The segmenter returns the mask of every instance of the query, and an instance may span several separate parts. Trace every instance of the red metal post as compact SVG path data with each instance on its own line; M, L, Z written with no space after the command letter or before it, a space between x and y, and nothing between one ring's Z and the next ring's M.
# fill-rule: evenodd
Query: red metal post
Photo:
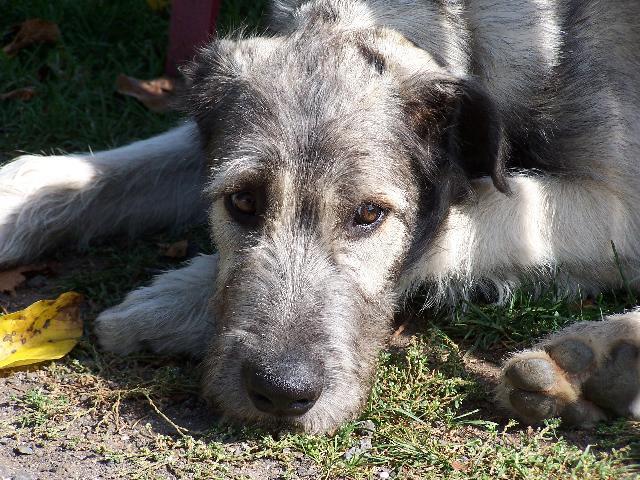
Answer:
M221 0L172 0L169 40L165 72L169 76L178 76L177 66L192 58L197 48L205 43L215 30L216 23L220 8Z

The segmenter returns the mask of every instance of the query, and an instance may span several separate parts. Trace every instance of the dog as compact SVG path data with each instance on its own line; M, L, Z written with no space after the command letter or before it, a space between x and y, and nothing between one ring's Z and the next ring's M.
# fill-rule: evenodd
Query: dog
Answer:
M554 282L563 294L592 293L626 284L637 289L640 254L640 43L640 3L629 0L282 0L273 2L268 34L214 39L184 68L189 84L183 103L188 120L165 134L110 151L49 157L25 155L0 168L0 266L22 263L72 240L84 245L96 238L123 233L134 235L208 220L218 254L197 256L187 266L161 275L97 318L96 332L103 349L122 354L145 348L161 354L186 354L203 358L202 393L230 420L316 433L328 432L357 415L369 391L378 355L388 338L393 315L413 292L424 290L429 303L443 305L479 295L502 303L529 278L541 285ZM567 423L586 427L613 416L640 417L640 313L630 312L599 322L580 322L547 338L531 349L513 354L504 364L497 397L499 403L528 424L559 416Z

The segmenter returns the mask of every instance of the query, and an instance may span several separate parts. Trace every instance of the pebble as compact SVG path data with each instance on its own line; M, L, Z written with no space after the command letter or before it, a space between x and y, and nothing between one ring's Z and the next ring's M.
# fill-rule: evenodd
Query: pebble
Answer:
M376 431L376 427L373 421L369 420L368 420L361 422L358 429L357 428L357 433L361 435L370 435Z
M312 477L317 478L318 473L315 469L308 467L302 466L297 468L296 473L298 477L302 477L303 478L308 477Z
M359 446L352 447L343 454L343 458L347 461L358 455L360 455L364 453L372 448L372 444L371 437L362 437L359 442Z
M14 448L14 452L18 455L32 455L36 452L30 447L25 445L21 445Z
M343 455L343 459L348 461L352 459L355 456L360 453L360 452L359 448L355 447L351 447L350 449L346 451Z
M361 439L360 440L360 450L362 451L366 451L371 449L372 447L372 441L371 437L365 437Z
M36 480L36 476L33 475L28 473L17 473L12 476L12 480Z

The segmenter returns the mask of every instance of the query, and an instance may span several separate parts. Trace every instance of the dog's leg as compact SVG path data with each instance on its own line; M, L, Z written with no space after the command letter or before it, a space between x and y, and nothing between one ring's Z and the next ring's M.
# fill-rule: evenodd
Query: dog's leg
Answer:
M624 416L640 419L640 311L613 316L602 322L580 322L569 327L543 341L532 349L513 355L504 365L501 382L498 388L498 398L501 404L515 413L527 423L536 423L544 419L558 416L568 423L586 428L610 416Z
M172 227L190 222L203 215L204 209L200 194L204 180L204 164L196 128L193 123L188 123L164 134L120 148L104 152L58 156L43 156L25 155L0 168L0 267L30 260L64 242L72 242L84 245L92 239L107 234L126 233L132 235L148 230Z
M155 278L151 285L129 293L122 303L101 313L96 321L96 332L101 346L107 350L120 354L125 354L142 349L164 354L186 354L196 357L203 357L213 331L213 313L209 307L210 294L213 290L217 269L218 255L204 255L195 258L188 266L163 274Z

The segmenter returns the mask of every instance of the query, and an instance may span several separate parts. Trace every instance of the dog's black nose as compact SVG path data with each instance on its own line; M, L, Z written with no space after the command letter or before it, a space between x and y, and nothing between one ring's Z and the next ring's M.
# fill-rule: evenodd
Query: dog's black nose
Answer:
M243 371L246 389L251 400L258 410L277 416L297 416L302 415L311 409L321 395L323 387L323 371L320 363L295 361L290 356L280 361L270 362L268 366L250 363L245 364Z

